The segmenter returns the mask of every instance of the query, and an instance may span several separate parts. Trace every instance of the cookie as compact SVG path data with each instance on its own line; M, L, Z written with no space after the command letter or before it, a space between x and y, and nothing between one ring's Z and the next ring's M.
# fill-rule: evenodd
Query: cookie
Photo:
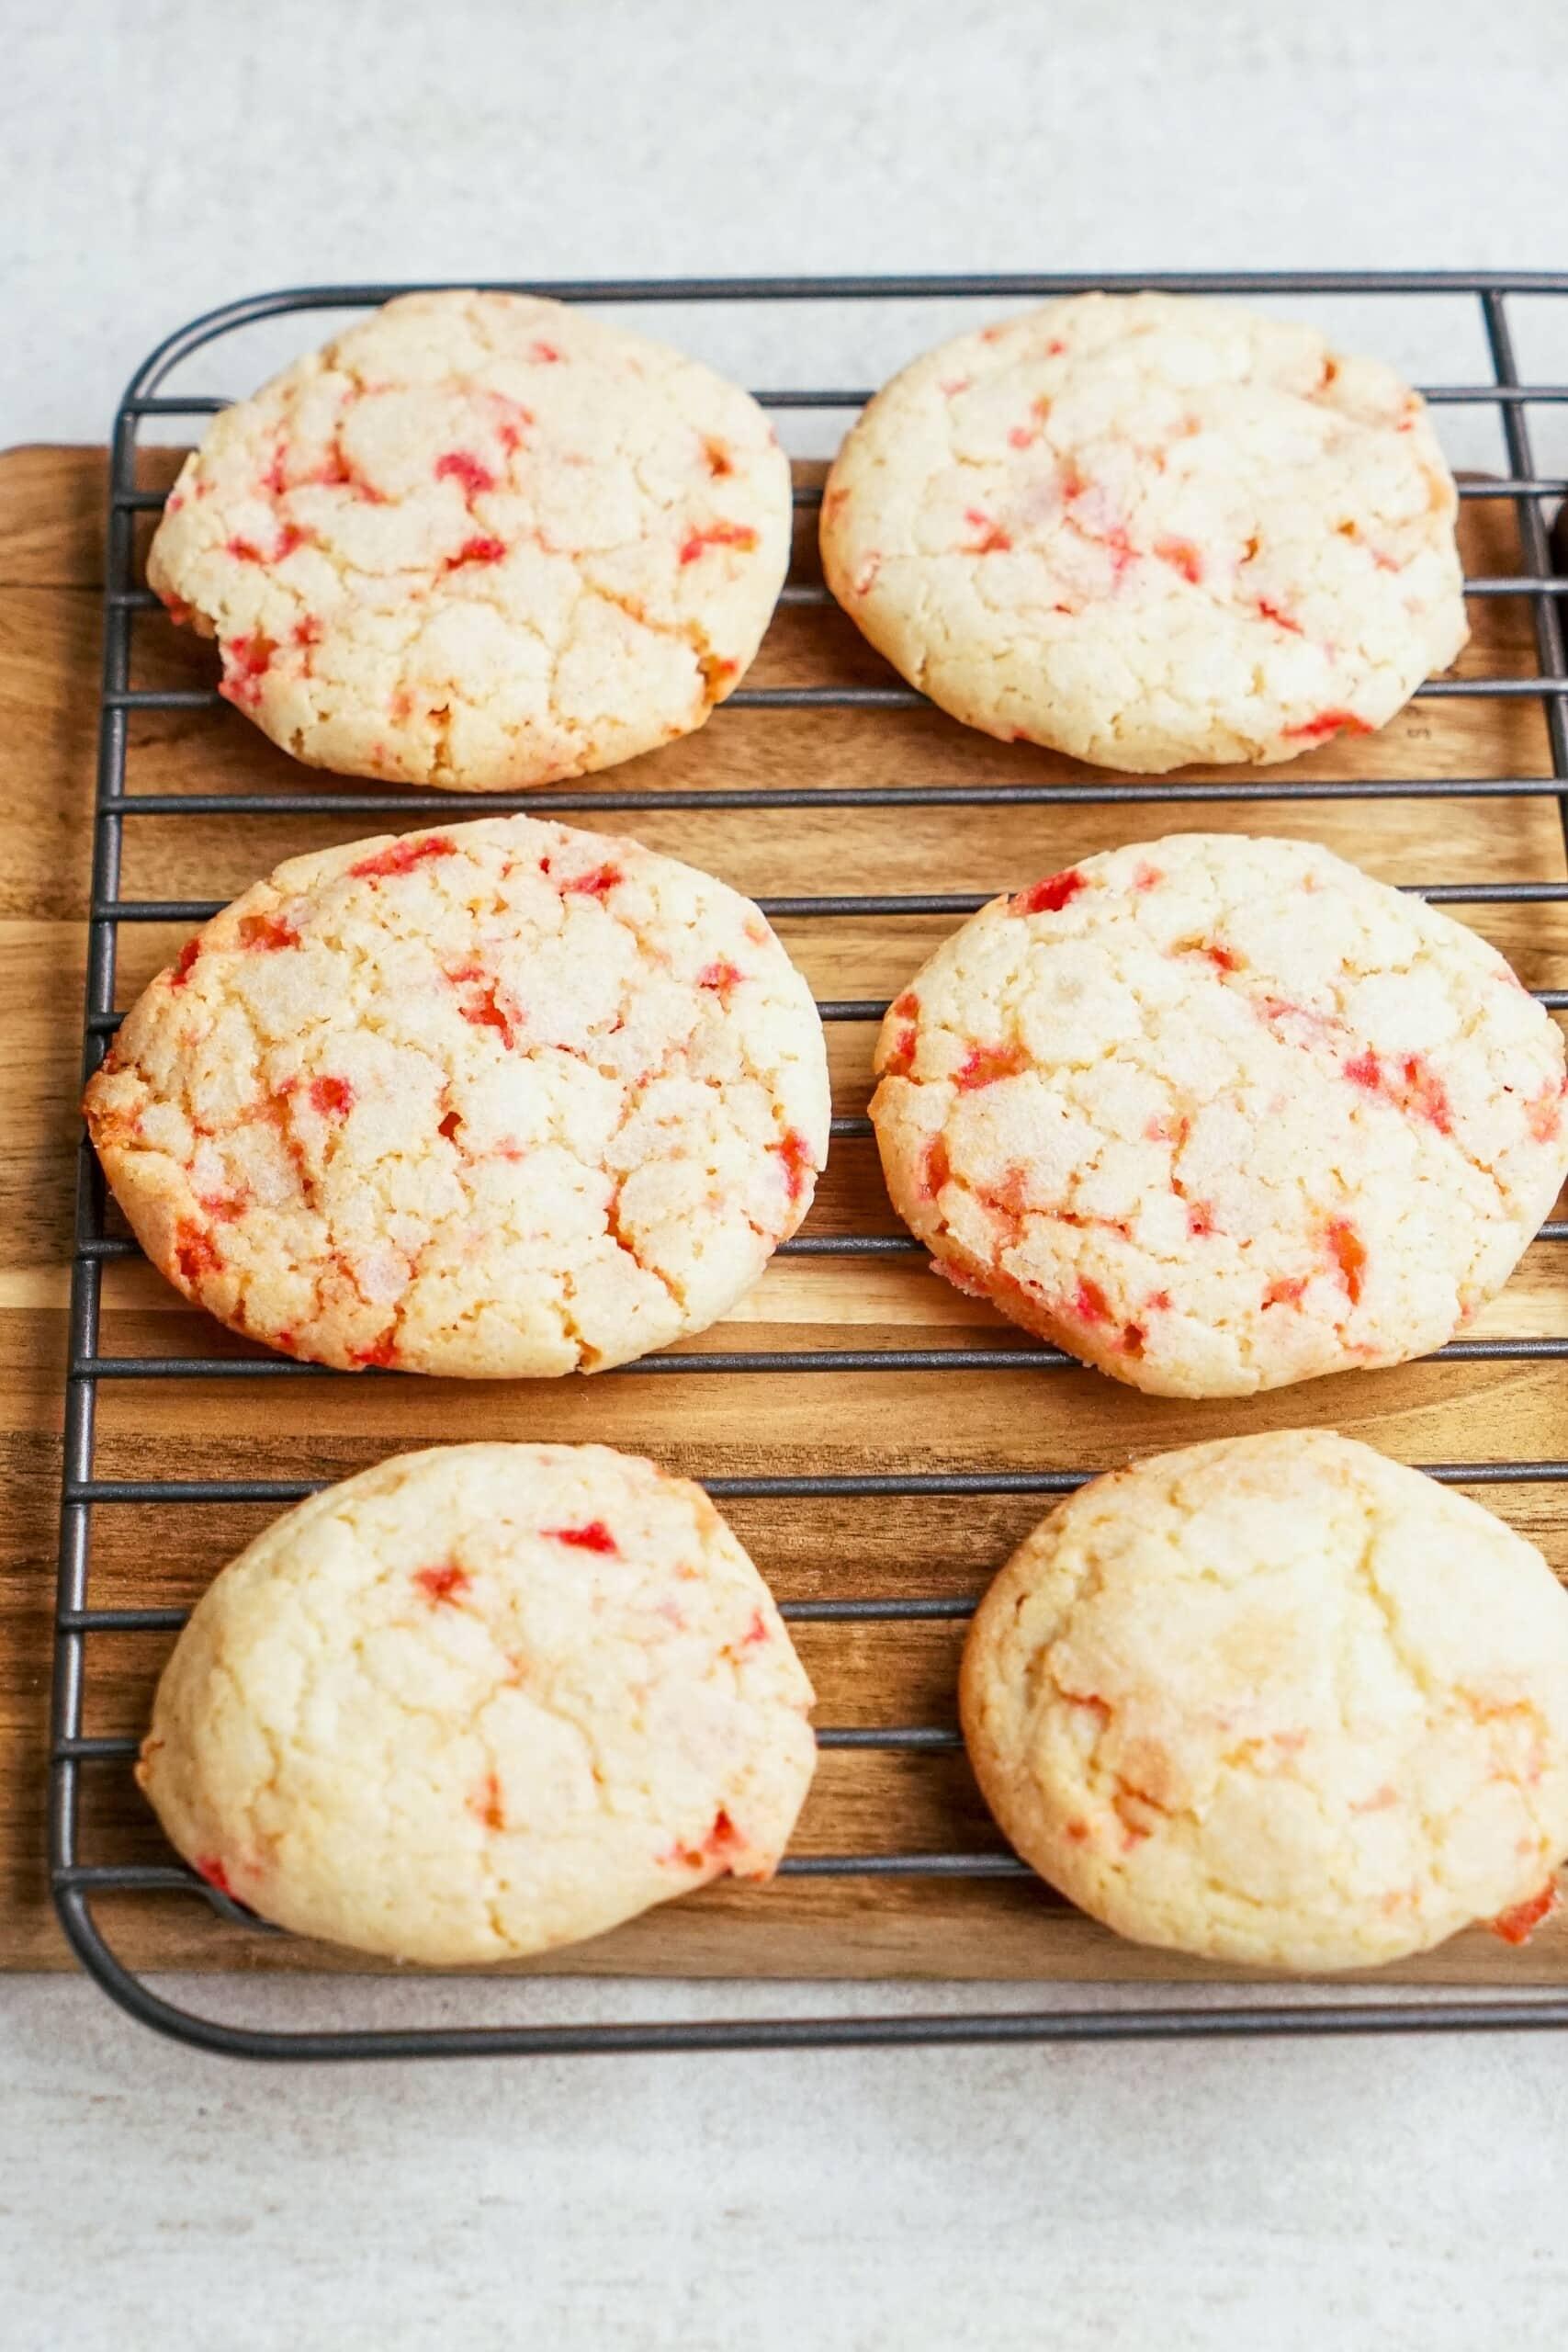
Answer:
M722 1874L765 1881L784 1852L814 1770L810 1687L764 1582L702 1489L638 1458L597 1446L483 1443L398 1456L320 1494L277 1521L221 1573L198 1604L164 1671L136 1775L176 1848L209 1883L281 1927L368 1952L441 1966L508 1959L587 1938Z
M1382 727L1429 673L1451 662L1468 637L1455 537L1456 492L1421 400L1381 363L1338 355L1312 329L1188 298L1087 294L959 338L917 359L874 399L845 441L827 483L820 531L828 585L867 638L912 683L965 725L1134 773L1164 773L1188 763L1280 762L1333 737Z
M944 944L890 1009L879 1038L872 1116L892 1202L943 1272L1022 1325L1131 1385L1174 1396L1236 1396L1349 1367L1395 1363L1441 1346L1500 1288L1551 1205L1568 1168L1562 1037L1494 947L1437 909L1373 880L1317 845L1285 841L1191 833L1100 854L983 910Z
M526 786L604 768L694 730L733 689L756 653L785 573L791 537L790 469L758 404L702 365L581 311L534 298L449 290L400 297L220 415L180 473L148 557L148 581L175 614L220 640L225 696L297 760L344 773L469 791Z
M710 876L624 840L516 817L359 842L288 861L203 928L134 1005L85 1097L86 1119L108 1181L148 1256L182 1292L231 1328L291 1354L333 1365L505 1377L604 1369L706 1327L732 1306L805 1215L827 1152L829 1103L824 1038L810 991L755 906Z
M966 1745L983 1792L1004 1833L1030 1864L1073 1901L1125 1937L1208 1958L1296 1971L1368 1966L1425 1950L1479 1918L1516 1941L1553 1905L1552 1873L1568 1848L1568 1599L1537 1549L1473 1502L1337 1434L1311 1430L1221 1441L1156 1457L1080 1489L1027 1537L980 1604L963 1658L961 1708Z

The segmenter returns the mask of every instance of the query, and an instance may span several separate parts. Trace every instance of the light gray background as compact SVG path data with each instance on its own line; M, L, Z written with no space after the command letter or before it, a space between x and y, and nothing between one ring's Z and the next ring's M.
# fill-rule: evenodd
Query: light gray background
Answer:
M1564 2048L1523 2041L893 2053L336 2071L243 2071L155 2042L75 1982L0 1984L0 2335L10 2352L549 2346L1457 2346L1501 2331L1515 2352L1553 2342L1568 2310ZM551 5L83 0L52 9L0 6L0 137L11 198L0 257L0 439L96 439L130 368L168 326L237 292L314 278L896 269L1424 265L1549 266L1568 263L1562 0L1330 0L1170 7L1156 0L893 6L878 0ZM751 379L784 382L897 357L898 330L816 315L799 333L753 317L706 347ZM276 2021L328 2021L361 1995L289 1984L254 1996ZM1412 320L1403 363L1442 374L1438 326ZM413 1996L393 1984L374 1996L392 2015Z

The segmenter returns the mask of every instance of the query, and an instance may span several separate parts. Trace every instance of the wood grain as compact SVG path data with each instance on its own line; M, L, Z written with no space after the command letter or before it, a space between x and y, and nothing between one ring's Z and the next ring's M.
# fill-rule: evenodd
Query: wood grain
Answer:
M407 1445L481 1435L604 1439L696 1474L963 1468L1092 1469L1231 1429L1332 1424L1415 1463L1563 1453L1562 1374L1551 1363L1427 1364L1320 1382L1239 1408L1145 1398L1080 1371L718 1376L629 1371L592 1381L474 1385L413 1380L119 1383L103 1390L96 1468L101 1476L333 1477ZM104 475L101 452L28 449L0 458L0 732L10 754L0 825L0 1052L8 1113L0 1170L0 1462L7 1504L0 1532L0 1967L62 1963L42 1867L49 1645L93 773ZM1039 751L1007 751L931 713L720 712L703 734L586 785L577 823L632 831L759 896L997 890L1118 842L1190 826L1315 836L1391 881L1562 879L1563 842L1550 797L1337 802L1299 797L1309 779L1534 776L1548 772L1540 708L1480 699L1417 702L1379 738L1327 747L1276 774L1283 796L1240 808L1183 799L1199 770L1129 806L806 807L750 812L677 805L701 788L1104 781ZM547 1963L556 1972L1198 1979L1224 1973L1120 1943L1029 1881L784 1880L765 1893L720 1886ZM728 1514L785 1603L852 1596L970 1600L1045 1504L1014 1496L732 1503ZM919 1261L779 1261L730 1321L693 1348L1008 1344L1015 1336L987 1309L931 1281ZM826 1751L796 1851L1001 1850L957 1752ZM957 1623L799 1625L824 1726L953 1725ZM396 815L272 819L233 815L127 818L125 895L220 899L299 849L397 827ZM270 1514L263 1506L98 1507L92 1598L98 1606L186 1603ZM138 716L128 777L132 795L295 791L315 785L229 709ZM199 1897L105 1901L99 1919L135 1966L355 1968L354 1960L220 1922ZM779 923L821 996L892 995L952 919L896 916ZM134 1260L107 1271L102 1343L107 1353L245 1353ZM881 680L888 674L831 607L781 609L750 683ZM1568 1920L1511 1952L1478 1930L1390 1977L1454 1984L1562 1983L1568 1973ZM102 1634L91 1641L89 1733L135 1734L169 1637ZM90 1767L83 1846L88 1860L157 1859L164 1849L121 1763ZM1568 1332L1568 1255L1540 1243L1477 1329L1495 1336ZM895 1232L868 1140L840 1139L807 1232ZM1558 907L1472 910L1533 987L1568 986L1568 918ZM1472 675L1530 673L1536 659L1524 603L1488 601L1461 669ZM210 683L211 652L154 614L136 623L136 684ZM1568 1573L1568 1507L1545 1485L1477 1489ZM1509 507L1483 500L1464 510L1467 570L1497 574L1518 564ZM872 1029L857 1022L829 1031L837 1111L864 1109ZM122 931L121 1002L169 957L181 932L150 924ZM669 792L671 805L622 817L607 805L619 788ZM796 577L815 579L808 512L802 519ZM147 480L166 480L173 456L150 452Z

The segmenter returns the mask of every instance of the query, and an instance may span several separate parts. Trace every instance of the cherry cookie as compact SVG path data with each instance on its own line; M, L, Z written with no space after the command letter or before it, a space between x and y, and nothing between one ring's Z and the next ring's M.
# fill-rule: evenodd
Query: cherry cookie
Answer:
M942 945L890 1009L879 1038L872 1115L893 1204L952 1281L1119 1380L1159 1395L1233 1396L1349 1367L1393 1364L1441 1346L1501 1287L1552 1204L1568 1167L1563 1039L1495 948L1435 907L1371 879L1318 845L1192 833L1102 854L984 909Z
M163 1676L137 1775L175 1847L210 1883L284 1928L369 1952L442 1967L512 1958L585 1938L723 1874L765 1881L782 1856L813 1773L812 1691L765 1584L701 1488L605 1447L484 1443L398 1456L314 1497L279 1520L223 1570L197 1605Z
M867 638L912 683L968 726L1135 773L1162 773L1189 763L1280 762L1338 734L1364 733L1388 722L1428 673L1451 662L1468 636L1455 537L1456 491L1420 399L1381 363L1337 355L1314 330L1190 299L1088 294L962 337L918 358L875 397L845 441L825 488L820 539L828 585Z
M792 528L789 465L751 398L694 360L570 307L522 296L454 291L402 296L219 416L181 472L149 553L148 581L175 614L220 640L225 695L297 760L345 773L468 791L525 786L601 769L694 730L734 688L756 652L785 573Z
M961 1712L970 1758L997 1820L1022 1857L1073 1901L1127 1938L1219 1960L1300 1971L1368 1966L1425 1950L1478 1919L1518 1943L1556 1904L1553 1872L1568 1849L1568 1599L1537 1548L1471 1500L1337 1434L1310 1430L1224 1440L1152 1458L1079 1490L1027 1537L980 1604L963 1658Z
M347 1369L373 1365L472 1377L549 1374L609 1367L708 1326L735 1304L805 1215L827 1152L830 1100L822 1031L810 991L755 905L708 876L624 840L513 817L352 844L289 861L204 927L132 1007L85 1098L88 1126L110 1184L150 1259L188 1296L231 1328L292 1354Z

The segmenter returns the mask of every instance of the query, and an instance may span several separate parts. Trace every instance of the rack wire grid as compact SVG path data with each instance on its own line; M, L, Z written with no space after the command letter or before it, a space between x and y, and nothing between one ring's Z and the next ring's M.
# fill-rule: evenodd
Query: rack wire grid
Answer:
M1528 697L1544 710L1551 773L1538 776L1335 780L1284 776L1198 784L1159 780L641 790L602 779L591 790L486 794L313 790L181 796L127 790L128 729L133 712L211 707L216 690L137 690L130 684L133 616L156 602L134 577L136 517L164 500L137 483L138 432L148 419L199 419L228 405L215 394L159 394L181 363L240 329L296 314L376 307L409 287L324 286L267 294L217 309L168 337L135 373L115 418L110 454L102 680L83 1067L90 1075L116 1026L117 936L122 923L205 921L217 904L120 897L122 831L135 817L385 815L405 820L522 808L535 814L660 808L1182 803L1545 796L1555 797L1568 843L1568 686L1560 605L1568 580L1553 574L1546 508L1568 484L1537 473L1528 414L1533 403L1568 403L1568 383L1526 383L1517 367L1508 298L1568 296L1568 276L1532 273L1323 272L1084 277L1058 275L577 282L496 288L600 305L1021 302L1102 288L1227 296L1448 297L1476 307L1493 380L1427 387L1435 406L1477 405L1499 420L1506 473L1461 483L1461 493L1512 502L1523 569L1465 582L1469 596L1529 599L1539 673L1430 680L1421 696ZM224 2054L288 2058L638 2052L861 2044L1543 2028L1568 2026L1568 1994L1370 2000L1341 1987L1315 2000L1152 2005L1131 1989L1109 2009L1051 2006L1021 2010L272 2032L224 2022L176 2007L121 1962L94 1916L96 1900L130 1891L201 1896L219 1913L254 1930L259 1922L182 1865L92 1863L81 1856L84 1775L130 1768L135 1740L85 1733L91 1639L104 1632L167 1634L185 1610L96 1608L90 1600L94 1512L134 1504L293 1503L323 1482L105 1478L95 1476L95 1424L99 1385L118 1382L339 1378L325 1368L275 1357L109 1357L99 1352L101 1272L137 1245L106 1230L104 1182L85 1137L80 1149L64 1432L51 1767L51 1883L60 1919L83 1965L127 2011L176 2037ZM1072 1361L1048 1346L681 1353L641 1360L641 1374L1053 1369ZM1089 1474L1056 1470L710 1478L714 1497L1063 1495ZM784 1874L1028 1875L1010 1855L922 1852L786 1857ZM899 684L741 688L714 718L740 708L919 707L925 697ZM773 915L969 914L978 895L764 899ZM795 1621L964 1618L969 1602L911 1599L799 1601L783 1611ZM1439 1479L1470 1483L1568 1482L1568 1459L1426 1464ZM1568 883L1450 884L1427 888L1427 899L1450 904L1568 901ZM818 1732L821 1747L956 1747L954 1731L912 1726ZM1463 1340L1438 1351L1448 1361L1568 1357L1568 1339ZM919 1250L903 1236L800 1237L783 1246L795 1255L854 1256ZM865 402L863 390L760 391L765 408L850 412ZM849 999L820 1003L828 1022L878 1018L881 1002ZM791 581L785 602L824 602L820 585ZM834 1135L870 1133L867 1118L837 1116ZM1568 989L1537 992L1551 1009L1568 1007ZM1544 1226L1541 1238L1568 1241L1563 1220ZM821 493L797 487L796 503L813 505Z

